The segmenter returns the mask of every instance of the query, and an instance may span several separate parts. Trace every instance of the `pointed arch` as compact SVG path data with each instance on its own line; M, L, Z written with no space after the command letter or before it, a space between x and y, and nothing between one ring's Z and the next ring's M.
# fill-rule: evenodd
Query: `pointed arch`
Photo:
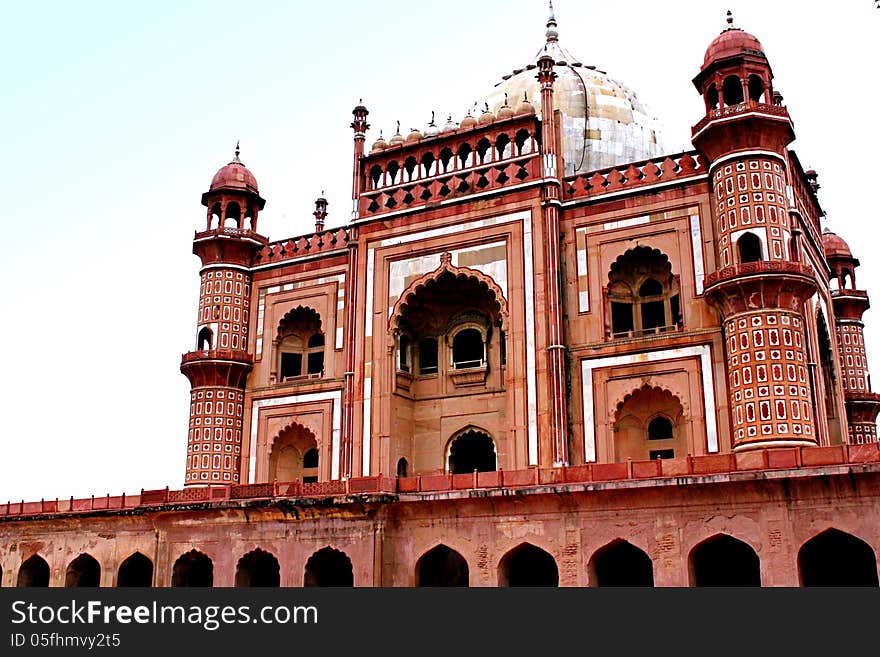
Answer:
M611 338L626 338L650 335L681 329L683 324L681 312L680 287L679 277L673 273L672 264L667 255L658 249L648 246L637 246L626 251L618 256L609 268L605 291L606 303L606 335Z
M172 576L172 587L213 587L213 561L205 554L195 549L193 549L178 558L174 564Z
M47 561L38 554L34 554L22 563L18 572L17 583L17 587L49 587L50 569Z
M756 551L747 543L722 532L702 541L691 549L688 559L691 586L700 587L715 587L722 586L746 587L761 586L760 560Z
M235 587L280 587L280 568L278 560L272 553L258 547L240 558L236 566Z
M421 587L441 586L446 587L469 587L469 569L466 559L457 551L441 543L426 551L418 560L416 564L416 586Z
M800 579L803 586L878 586L877 558L873 548L865 541L853 535L834 528L829 528L805 542L798 551L798 566Z
M441 255L441 263L438 268L420 277L411 283L402 293L394 305L389 322L389 331L393 333L399 330L402 317L419 292L431 283L435 283L445 274L450 275L457 279L469 279L477 283L477 285L483 287L494 296L494 303L496 307L491 309L496 313L501 325L501 330L506 332L509 318L508 303L499 285L489 276L475 269L451 265L451 256L448 252Z
M595 551L588 564L591 586L602 587L654 587L653 562L647 553L622 538L617 538Z
M451 435L446 445L445 452L448 471L454 474L468 474L476 470L480 472L488 472L497 470L497 449L494 440L489 432L475 425L468 425Z
M304 582L304 587L352 587L354 583L352 563L348 555L341 551L327 546L317 551L309 558L305 567Z
M100 586L101 567L97 560L88 553L82 553L72 561L68 566L65 577L65 588L86 587L96 587Z
M126 558L119 567L117 575L117 587L152 587L154 567L153 562L145 555L138 551Z
M504 587L542 587L555 587L559 585L559 575L556 561L550 553L539 547L529 542L524 542L510 550L499 560L498 571L498 585Z
M317 481L319 476L320 446L316 435L311 429L296 421L292 421L276 434L269 446L268 455L268 481L274 481L287 482L300 480ZM316 450L318 458L316 465L307 465L307 456L312 450Z
M616 404L612 427L614 456L616 461L621 462L627 459L640 460L653 460L659 458L675 458L690 453L691 437L685 409L680 397L664 387L645 384L623 396Z

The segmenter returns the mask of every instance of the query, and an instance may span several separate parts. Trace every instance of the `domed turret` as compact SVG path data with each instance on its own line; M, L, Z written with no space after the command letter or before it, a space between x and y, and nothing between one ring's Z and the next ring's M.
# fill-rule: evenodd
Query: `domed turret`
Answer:
M444 132L458 129L458 124L452 119L452 115L450 114L447 119L443 127Z
M471 128L477 124L477 120L471 114L470 110L468 110L467 114L462 120L459 127L462 129Z
M431 120L426 128L424 133L425 137L432 137L437 135L441 132L440 128L436 125L435 120L434 112L432 110Z
M411 128L411 132L407 135L406 140L407 143L412 143L421 141L423 137L422 133L416 128Z
M496 115L497 119L506 119L511 117L515 115L514 111L509 105L507 96L505 95L504 103L498 111Z
M713 62L732 57L747 55L766 57L763 47L756 37L741 29L730 26L711 42L705 54L703 68L707 67ZM733 18L729 17L729 24Z
M517 105L515 110L516 114L535 114L536 111L534 106L529 101L527 92L524 91L523 98Z
M851 250L848 244L840 237L826 228L822 234L822 239L826 257L829 262L835 260L854 260Z
M404 137L400 134L400 123L398 120L397 125L397 129L396 133L392 137L389 143L390 146L395 146L404 143L405 141Z
M484 110L481 114L478 120L478 124L482 125L486 125L491 123L495 121L495 113L489 109L488 102L484 106Z
M384 150L388 146L387 142L383 138L382 132L380 129L380 134L378 139L374 142L371 148L371 153L380 152L378 151Z
M239 145L237 142L234 158L226 165L217 171L212 180L209 188L209 192L213 192L222 189L247 191L255 194L259 193L256 179L252 172L246 167L243 164L239 158L240 150Z

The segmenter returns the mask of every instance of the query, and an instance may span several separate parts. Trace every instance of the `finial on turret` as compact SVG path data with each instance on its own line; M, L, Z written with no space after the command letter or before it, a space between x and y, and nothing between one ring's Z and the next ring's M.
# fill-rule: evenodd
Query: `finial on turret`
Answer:
M548 43L558 41L558 36L557 25L552 0L549 1L549 17L546 25L547 29L546 34L546 39Z
M728 10L726 14L726 21L728 25L728 29L736 29L734 26L734 22L733 15L731 10Z
M234 157L230 164L243 164L239 158L240 152L240 140L237 140L235 149L234 153Z
M324 228L325 219L328 214L327 210L328 202L324 196L324 190L322 190L319 198L315 202L316 209L313 214L315 217L315 228L316 232L322 232Z

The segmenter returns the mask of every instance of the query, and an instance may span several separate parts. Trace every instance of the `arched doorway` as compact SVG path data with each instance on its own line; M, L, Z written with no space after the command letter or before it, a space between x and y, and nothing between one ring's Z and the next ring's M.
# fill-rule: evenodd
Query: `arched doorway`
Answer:
M667 255L656 249L640 246L623 253L610 267L606 292L606 334L612 338L624 338L655 334L681 329L682 323L679 278L672 273L672 266Z
M590 560L589 569L592 586L603 587L654 587L653 564L650 558L645 552L626 541L618 540L598 550Z
M101 569L99 563L90 555L85 553L80 555L70 563L67 569L65 579L65 587L69 588L78 587L96 587L100 586L100 577Z
M878 577L876 556L871 546L855 536L835 529L829 529L806 542L799 551L798 560L801 581L803 586L863 586L874 587L878 586Z
M727 535L718 535L699 544L691 551L690 562L691 585L699 587L750 587L761 586L760 561L754 550L744 542Z
M499 586L506 587L556 587L559 583L558 567L552 555L540 548L528 543L524 543L508 552L499 563Z
M178 558L173 567L172 582L172 587L213 587L213 562L208 556L196 550L191 550Z
M257 548L245 555L238 561L235 580L235 587L280 587L280 568L277 558L270 553Z
M466 560L456 551L446 546L441 544L426 552L418 561L416 567L416 585L420 587L469 587L469 570Z
M299 424L293 423L280 432L273 442L269 458L269 481L289 482L300 480L307 482L317 482L319 477L319 452L316 438L310 430Z
M151 587L153 578L153 562L147 557L140 552L136 552L122 562L119 568L117 578L117 587Z
M617 462L623 462L628 459L639 460L653 460L657 458L673 458L683 456L689 453L688 446L690 441L688 423L685 419L683 406L679 398L668 391L658 387L651 387L646 385L630 393L618 404L613 427L614 457Z
M49 587L50 569L48 564L40 555L34 554L22 563L18 573L17 584L18 587Z
M353 571L352 564L348 556L344 553L329 547L325 547L313 554L309 559L306 565L304 577L304 587L350 587L354 585Z
M493 440L486 432L476 429L468 429L460 433L450 441L448 461L448 470L454 474L464 474L471 473L475 470L482 472L496 471L497 467L497 461L495 448Z

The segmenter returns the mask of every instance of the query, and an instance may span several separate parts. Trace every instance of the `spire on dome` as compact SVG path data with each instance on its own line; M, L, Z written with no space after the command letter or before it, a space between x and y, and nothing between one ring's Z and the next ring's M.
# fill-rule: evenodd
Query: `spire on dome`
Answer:
M549 1L549 17L546 26L547 27L546 36L547 43L554 43L558 41L558 36L557 25L552 0Z
M729 30L734 29L739 29L734 26L734 21L732 11L728 10L726 13L726 20L728 27L725 29Z
M235 154L233 160L228 164L243 164L239 158L240 152L240 140L237 140L235 150Z

